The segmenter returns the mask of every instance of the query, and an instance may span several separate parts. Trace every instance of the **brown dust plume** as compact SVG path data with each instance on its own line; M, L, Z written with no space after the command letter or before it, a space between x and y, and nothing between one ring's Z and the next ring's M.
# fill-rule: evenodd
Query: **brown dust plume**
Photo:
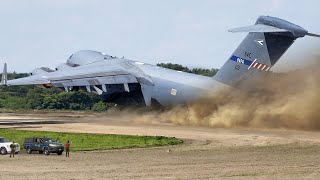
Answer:
M224 127L228 128L232 127L259 128L278 128L308 130L320 130L320 83L319 79L320 75L320 63L317 63L299 70L279 74L273 73L268 74L267 77L259 78L248 80L241 85L247 90L226 90L219 93L216 93L211 96L186 105L178 106L162 111L155 111L140 113L130 111L133 119L137 122L142 123L171 123L179 125L205 126L210 127Z

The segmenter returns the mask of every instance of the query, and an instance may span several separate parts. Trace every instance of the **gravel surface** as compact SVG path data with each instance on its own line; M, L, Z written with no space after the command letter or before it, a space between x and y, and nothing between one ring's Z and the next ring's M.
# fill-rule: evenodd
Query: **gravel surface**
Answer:
M0 179L320 179L320 132L314 132L260 129L226 129L199 127L188 127L165 124L150 125L146 124L137 124L128 120L102 116L98 114L82 114L66 113L60 114L56 113L43 115L38 113L36 114L0 114L0 128L7 128L75 132L151 135L158 135L173 136L184 139L185 143L181 145L143 149L130 149L72 153L70 158L53 154L46 156L38 154L27 154L23 151L11 159L8 155L0 156Z

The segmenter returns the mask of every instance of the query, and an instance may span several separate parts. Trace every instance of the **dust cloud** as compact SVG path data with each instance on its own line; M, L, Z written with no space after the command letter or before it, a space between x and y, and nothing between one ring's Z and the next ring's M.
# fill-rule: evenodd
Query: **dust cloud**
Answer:
M270 73L265 78L256 77L243 83L241 87L246 90L238 90L232 89L223 91L214 94L209 97L204 98L186 105L173 107L169 109L160 111L140 112L135 112L128 110L123 114L131 113L132 119L139 123L172 123L178 125L185 125L214 127L235 128L239 127L250 128L276 128L306 130L320 130L320 83L319 79L320 75L320 56L316 58L318 62L302 69L280 74Z

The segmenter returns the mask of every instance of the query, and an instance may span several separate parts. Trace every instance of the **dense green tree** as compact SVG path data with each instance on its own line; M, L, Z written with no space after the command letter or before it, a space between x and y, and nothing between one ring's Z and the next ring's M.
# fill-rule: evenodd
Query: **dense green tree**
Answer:
M49 92L45 90L38 88L31 88L28 92L26 98L27 98L27 102L26 107L29 109L40 109L44 108L43 104L44 102L44 98L46 94L49 94Z
M218 69L213 69L215 68L211 69L195 68L194 67L191 71L191 73L196 74L202 75L205 76L213 77L218 71Z
M51 109L56 109L85 110L89 110L92 108L93 104L100 101L101 97L98 95L92 93L88 93L83 91L76 91L74 92L63 92L56 94L49 95L45 95L43 105L44 108Z
M8 77L9 81L11 79L16 79L29 76L31 74L25 73L18 73L14 72L12 73L8 73Z
M156 65L162 67L179 71L181 71L196 74L206 76L212 77L213 76L218 72L218 69L213 69L215 68L210 69L198 68L189 69L188 67L177 64L167 63L160 63Z
M1 101L1 105L3 108L12 109L27 109L26 103L27 105L27 99L24 97L10 96L5 99L2 99Z
M190 72L189 68L181 65L180 64L164 63L158 63L157 66L159 66L170 69L177 70L177 71Z
M93 111L97 112L101 112L107 110L107 104L104 102L100 101L100 102L94 104L92 108L90 109Z

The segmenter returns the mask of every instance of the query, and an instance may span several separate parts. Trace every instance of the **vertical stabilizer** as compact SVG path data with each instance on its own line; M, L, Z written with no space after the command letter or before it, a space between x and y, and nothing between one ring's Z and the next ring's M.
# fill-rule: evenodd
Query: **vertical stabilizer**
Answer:
M231 86L236 86L238 82L256 75L260 75L266 73L279 59L293 43L298 38L303 37L306 35L318 36L318 35L309 33L304 29L299 26L278 18L267 16L260 16L255 24L255 25L228 30L231 32L245 32L249 33L246 37L214 77L215 80Z
M5 62L3 72L2 74L1 85L7 85L8 78L7 77L7 65Z

